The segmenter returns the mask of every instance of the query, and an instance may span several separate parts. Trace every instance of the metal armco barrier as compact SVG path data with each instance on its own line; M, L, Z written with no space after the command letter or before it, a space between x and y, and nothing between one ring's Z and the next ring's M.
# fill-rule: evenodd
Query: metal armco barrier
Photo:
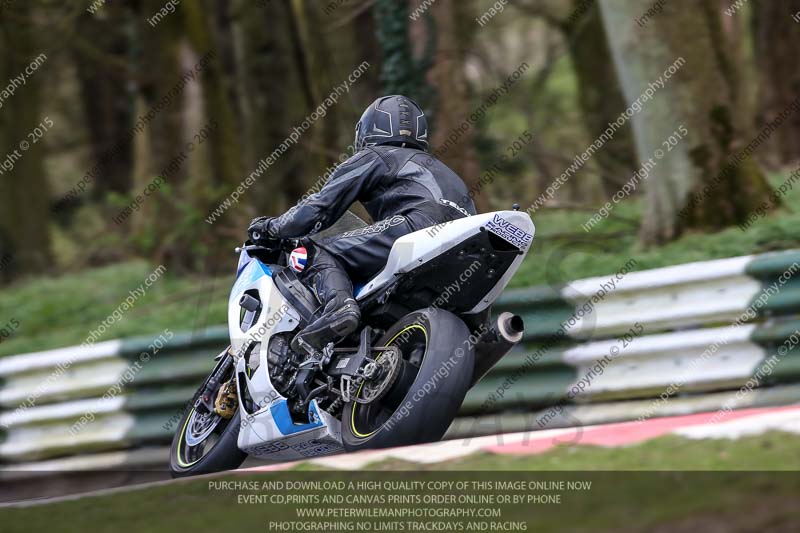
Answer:
M507 356L469 393L448 435L454 437L594 424L714 410L800 403L800 331L800 250L695 263L575 281L558 288L540 287L507 291L495 308L522 314L526 324L525 344ZM227 343L227 328L215 327L199 333L176 333L163 349L139 363L153 338L127 339L0 358L0 478L15 478L37 470L167 467L167 447L186 402L213 365L213 358Z

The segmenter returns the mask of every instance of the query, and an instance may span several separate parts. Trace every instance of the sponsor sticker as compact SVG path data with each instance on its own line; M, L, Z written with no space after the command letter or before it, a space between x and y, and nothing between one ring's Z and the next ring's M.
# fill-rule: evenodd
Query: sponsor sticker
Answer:
M387 219L368 226L341 234L339 238L343 238L382 233L391 227L399 225L406 221L404 216L396 215L390 219Z
M266 455L280 452L289 448L288 444L279 441L264 443L249 447L245 451L248 453L255 455Z
M464 208L455 202L442 198L439 199L440 203L456 210L466 216L471 216L469 212Z
M529 246L533 239L533 235L525 231L496 213L493 218L486 226L488 230L520 248L525 248Z

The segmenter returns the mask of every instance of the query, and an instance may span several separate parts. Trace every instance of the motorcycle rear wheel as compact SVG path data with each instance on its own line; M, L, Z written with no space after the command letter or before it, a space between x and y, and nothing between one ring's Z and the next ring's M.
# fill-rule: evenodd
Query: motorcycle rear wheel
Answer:
M455 315L443 310L424 310L411 313L400 320L377 342L376 346L396 346L403 357L401 373L390 391L374 402L363 404L352 401L345 405L342 415L342 439L346 451L382 448L415 444L440 440L454 419L469 388L474 370L474 349L469 341L470 333L465 323Z

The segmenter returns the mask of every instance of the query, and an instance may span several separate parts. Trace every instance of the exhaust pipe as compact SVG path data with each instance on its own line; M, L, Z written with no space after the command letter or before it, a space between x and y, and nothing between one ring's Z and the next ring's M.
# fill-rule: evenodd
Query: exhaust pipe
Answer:
M524 331L524 321L520 316L509 312L502 312L489 331L475 346L475 367L473 373L473 377L470 387L474 385L501 359L522 340Z

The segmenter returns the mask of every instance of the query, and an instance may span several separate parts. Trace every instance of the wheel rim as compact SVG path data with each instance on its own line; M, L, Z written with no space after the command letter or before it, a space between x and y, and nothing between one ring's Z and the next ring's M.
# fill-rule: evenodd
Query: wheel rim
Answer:
M354 403L352 407L350 425L352 434L359 438L368 438L377 432L396 412L414 381L427 351L428 341L428 333L423 325L415 323L402 329L389 340L385 345L398 347L402 355L403 374L397 381L391 391L375 403L365 404ZM380 353L376 358L377 361L384 353ZM363 383L358 390L359 394Z
M223 418L215 413L199 413L194 409L186 426L185 437L187 446L194 447L206 440L220 423Z

